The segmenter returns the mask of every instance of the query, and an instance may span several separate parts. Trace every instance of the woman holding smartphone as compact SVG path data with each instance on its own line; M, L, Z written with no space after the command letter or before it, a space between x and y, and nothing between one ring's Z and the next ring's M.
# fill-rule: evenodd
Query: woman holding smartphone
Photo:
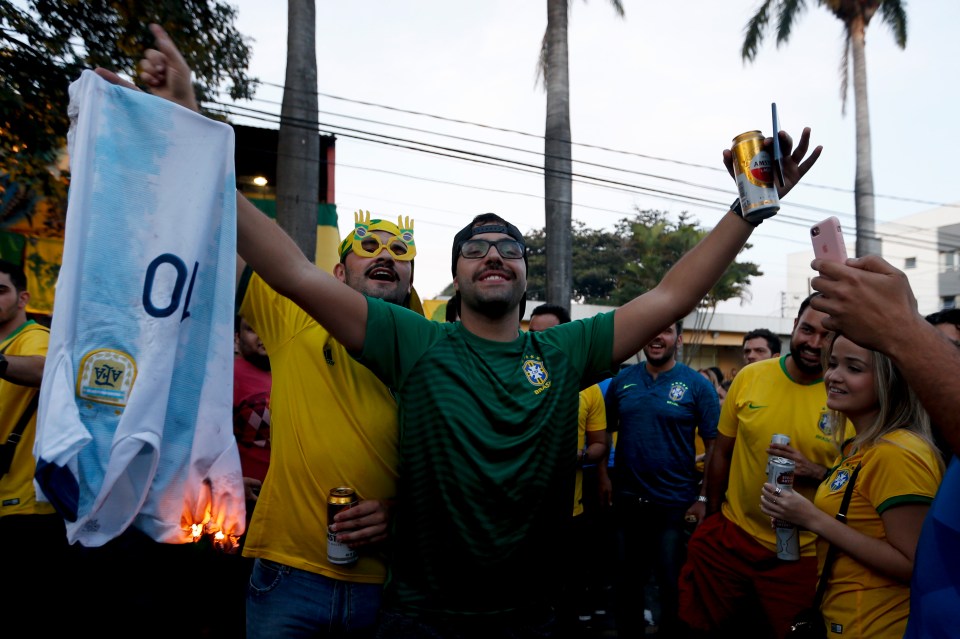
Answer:
M917 542L925 515L942 479L943 463L932 442L931 427L926 412L891 361L881 353L862 348L843 336L836 336L831 345L824 373L830 427L842 453L818 490L813 503L792 491L779 491L771 483L763 484L760 509L771 517L786 520L818 534L818 556L821 568L829 545L836 546L838 552L827 582L821 609L829 636L874 637L903 637L909 613L909 587ZM859 464L845 524L836 518L847 484ZM856 435L846 432L847 419L855 427Z

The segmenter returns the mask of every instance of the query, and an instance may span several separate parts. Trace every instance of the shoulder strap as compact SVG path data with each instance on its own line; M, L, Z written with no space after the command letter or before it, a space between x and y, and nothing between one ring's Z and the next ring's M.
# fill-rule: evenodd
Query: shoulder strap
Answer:
M825 593L826 585L829 580L832 567L838 552L835 545L830 544L825 559L823 567L818 583L814 603L816 609L820 608ZM861 466L859 462L853 471L848 483L836 519L846 524L846 515L852 495L854 485Z
M0 478L9 471L15 449L20 440L27 425L37 409L39 398L39 390L33 396L24 412L8 437L7 441L0 445Z

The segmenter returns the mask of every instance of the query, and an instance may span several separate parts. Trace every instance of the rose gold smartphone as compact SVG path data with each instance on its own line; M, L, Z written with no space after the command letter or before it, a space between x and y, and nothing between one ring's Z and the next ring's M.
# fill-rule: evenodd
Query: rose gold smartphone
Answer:
M810 227L810 234L816 259L823 259L843 263L847 258L846 248L843 238L841 226L837 217L832 216Z

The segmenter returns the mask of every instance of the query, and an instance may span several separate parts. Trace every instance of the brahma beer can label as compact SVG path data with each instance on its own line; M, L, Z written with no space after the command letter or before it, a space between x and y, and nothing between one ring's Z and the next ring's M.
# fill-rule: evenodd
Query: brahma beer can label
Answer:
M772 157L763 148L763 137L760 131L750 131L734 137L732 146L734 172L739 194L744 219L754 223L774 215L779 209L779 199L776 187Z

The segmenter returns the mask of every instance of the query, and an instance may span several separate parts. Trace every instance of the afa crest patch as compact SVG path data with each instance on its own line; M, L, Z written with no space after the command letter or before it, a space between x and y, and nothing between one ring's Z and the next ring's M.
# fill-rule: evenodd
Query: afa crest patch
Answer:
M548 383L549 375L542 361L538 358L532 358L524 361L522 365L522 369L527 380L533 385L539 387L543 387Z
M76 390L77 396L95 402L120 406L126 406L137 375L137 366L133 358L127 353L111 349L98 349L89 352L83 357L80 363Z
M850 476L849 470L845 469L840 469L837 473L835 478L831 481L830 486L831 491L835 492L843 488L849 480Z
M679 402L685 395L688 389L684 383L680 382L674 382L670 388L668 395L669 399L674 402Z

